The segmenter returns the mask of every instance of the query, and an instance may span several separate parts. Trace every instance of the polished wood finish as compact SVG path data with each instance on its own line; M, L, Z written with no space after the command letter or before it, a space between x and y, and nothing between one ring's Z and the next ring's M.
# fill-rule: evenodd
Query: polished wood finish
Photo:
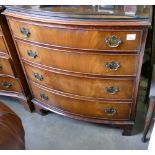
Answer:
M2 31L0 27L0 35L2 35Z
M29 10L22 10L20 7L19 9L15 8L15 9L9 8L4 14L9 17L12 18L12 17L18 19L23 19L23 15L25 20L30 20L35 22L39 22L39 24L41 20L43 22L46 24L55 24L75 26L85 26L94 27L94 25L98 27L104 27L102 26L109 27L113 27L117 26L118 27L123 26L127 27L127 26L131 27L144 26L144 27L150 25L151 25L152 9L153 8L150 8L149 19L144 20L140 20L128 19L128 24L126 26L126 22L127 20L121 20L122 15L119 20L108 19L98 20L90 19L92 20L80 20L75 18L75 19L64 20L63 18L58 18L60 17L53 18L53 15L49 14L51 13L44 14L43 11L40 10L39 13L34 11L33 9L28 11ZM45 16L47 17L48 15L48 18L45 18Z
M131 135L132 127L133 127L136 113L137 99L140 76L141 68L144 52L148 26L151 23L148 21L132 19L132 20L103 20L100 21L91 19L89 20L85 19L81 20L77 18L67 19L69 18L60 18L54 17L49 13L40 12L27 10L13 8L9 8L3 13L6 15L11 32L13 36L20 59L33 97L32 101L37 112L40 113L45 110L52 111L65 116L86 121L109 124L123 129L123 135Z
M4 52L4 53L7 53L7 48L6 48L5 42L4 42L4 38L3 37L2 34L0 34L0 52ZM2 32L1 32L2 33Z
M122 29L114 30L108 29L98 30L90 29L74 28L51 25L45 26L41 24L35 23L29 23L22 21L11 19L10 18L9 23L12 29L13 34L15 37L41 43L54 45L56 46L72 48L77 49L103 50L108 51L108 50L125 51L133 50L134 51L139 51L140 49L140 45L141 41L142 33L140 30L126 29ZM122 40L122 44L120 46L116 47L109 47L107 43L105 41L106 38L113 36L113 35L116 36ZM128 42L127 38L126 40L127 34L136 34L136 36L135 40L129 40ZM21 31L22 27L28 31L28 35L24 35ZM47 33L49 37L47 37Z
M23 70L20 63L17 52L8 27L7 22L4 16L0 14L0 28L1 29L0 36L0 95L14 97L20 100L21 102L27 110L31 111L33 110L33 106L31 100L30 102L31 97L27 82L24 75ZM2 10L0 10L0 12L1 14Z
M11 109L1 102L0 103L0 138L0 150L21 150L25 149L25 134L21 119L14 113Z
M5 74L12 76L14 76L14 71L12 66L11 65L12 63L10 58L5 57L1 56L0 59L0 75L3 74L7 75Z
M35 66L24 63L24 68L25 66L26 73L29 79L36 82L40 84L59 91L69 93L76 95L82 96L99 98L110 99L127 99L131 101L134 90L134 80L128 79L116 79L112 78L110 79L87 77L86 78L81 76L81 77L77 75L68 75L62 72L48 71L42 68L39 68ZM113 87L119 89L119 92L117 92L113 94L107 92L108 87ZM35 74L39 75L36 78ZM81 82L82 80L82 84L81 86Z
M135 76L138 68L138 55L136 54L101 54L89 52L80 51L73 51L61 49L48 48L21 41L17 40L17 45L22 59L25 60L35 63L43 65L46 65L47 67L59 69L71 72L79 72L85 74L103 75L108 76L112 75L121 76ZM120 63L121 67L116 70L110 70L110 69L106 67L106 63L112 62L113 61ZM33 57L28 54L29 50L38 56Z
M60 95L55 92L53 92L47 88L45 87L39 88L39 84L38 87L36 84L32 83L31 82L31 86L33 94L35 99L45 103L58 109L65 111L69 113L73 113L80 116L83 116L91 118L96 118L114 120L128 120L130 115L130 103L117 103L105 102L101 102L85 100L81 100L64 96L60 94ZM117 111L111 114L110 115L107 111L106 113L106 109L110 109L108 108L112 108ZM48 97L48 100L42 97L42 93L43 94Z
M4 91L18 92L22 94L22 89L20 84L19 83L19 79L17 78L4 77L0 77L0 90L3 90L1 91L6 90Z

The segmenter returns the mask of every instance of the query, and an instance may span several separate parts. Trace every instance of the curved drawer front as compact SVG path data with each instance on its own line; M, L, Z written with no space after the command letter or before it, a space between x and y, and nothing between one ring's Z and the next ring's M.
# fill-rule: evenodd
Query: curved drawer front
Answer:
M83 49L104 50L117 50L121 51L128 50L136 50L136 51L140 50L141 39L142 35L142 31L140 30L135 30L131 29L123 30L124 29L118 30L109 29L99 30L95 30L93 29L89 30L84 28L80 29L81 28L75 28L75 29L65 26L67 27L63 27L52 25L49 26L49 27L41 25L42 24L38 25L40 23L29 24L31 23L25 23L21 21L10 19L9 21L11 28L13 32L13 35L20 38L29 40L46 44L54 45L64 47L66 47L78 49Z
M52 72L29 65L25 64L26 71L29 79L36 82L40 84L59 91L69 93L76 95L82 96L99 98L112 99L132 99L133 90L134 80L112 79L102 79L94 78L86 77L88 78L75 76L67 75L66 75L62 73L56 73Z
M7 77L0 77L0 90L2 90L16 92L22 93L22 92L18 79Z
M40 101L46 103L44 104L50 105L61 110L77 115L79 115L87 117L91 117L96 118L113 120L122 119L122 120L129 119L130 115L130 104L124 103L118 103L102 102L88 101L67 97L52 93L49 89L45 88L42 88L35 84L31 83L31 86L34 97L35 98Z
M0 52L2 52L7 53L7 49L4 41L3 36L0 35Z
M2 35L1 25L0 28L0 35Z
M8 58L1 58L0 56L0 74L12 75L13 77L14 73L11 66L10 62Z
M22 58L32 62L38 63L50 67L56 68L73 72L78 72L86 74L106 75L131 76L136 75L138 64L138 55L130 54L131 55L115 54L100 54L82 53L67 51L62 51L57 49L57 50L40 47L19 41L17 41L18 47Z

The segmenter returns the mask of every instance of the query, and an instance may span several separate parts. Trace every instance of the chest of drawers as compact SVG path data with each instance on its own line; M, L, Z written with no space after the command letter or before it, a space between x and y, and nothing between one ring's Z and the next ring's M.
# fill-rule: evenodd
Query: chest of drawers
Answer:
M39 10L33 10L32 7L28 8L22 7L8 7L4 13L6 15L18 52L33 98L32 102L33 102L37 112L41 112L43 110L49 110L65 116L86 121L108 124L124 129L123 134L126 135L130 135L135 119L139 81L148 27L151 24L147 18L137 19L125 17L126 20L110 17L103 15L97 19L97 15L90 18L88 14L84 15L78 14L78 10L75 14L73 12L68 14L64 11L48 11L40 8ZM145 13L147 14L150 8L146 8ZM64 7L55 7L60 10Z
M6 19L5 19L4 15L1 15L2 9L1 7L0 9L0 95L4 96L8 96L13 97L19 99L26 109L26 110L31 111L33 110L33 105L31 101L31 97L28 85L25 77L23 71L22 67L19 60L18 55L13 42L12 37L9 30Z

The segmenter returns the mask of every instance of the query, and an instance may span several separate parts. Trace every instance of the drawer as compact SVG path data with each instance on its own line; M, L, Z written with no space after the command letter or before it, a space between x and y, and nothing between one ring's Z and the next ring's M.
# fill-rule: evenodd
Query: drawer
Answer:
M17 41L17 43L20 54L23 59L33 62L48 66L48 67L57 68L63 70L74 72L78 72L86 74L107 75L129 76L136 75L138 64L138 62L139 56L135 54L127 54L129 55L123 54L96 54L88 52L81 52L83 53L71 51L67 51L56 49L51 49L33 45L34 44L29 44L21 41Z
M2 30L0 25L0 36L3 35Z
M112 29L106 29L106 28L102 30L96 29L74 28L70 28L69 26L63 27L55 25L48 25L48 27L44 25L37 23L28 23L21 21L10 19L9 22L14 36L20 38L45 44L53 45L57 46L70 48L81 49L104 50L123 51L127 50L136 51L140 50L142 34L142 30L134 30L134 28L130 29L123 29L123 28L118 30Z
M18 79L14 78L6 77L1 77L0 75L0 90L8 91L13 92L17 92L22 93L22 90L19 83Z
M35 99L40 101L46 104L61 110L67 112L77 115L88 117L96 118L114 120L116 119L121 120L119 119L125 120L129 119L130 115L130 104L128 103L115 103L107 102L89 101L72 98L66 96L62 96L59 94L54 93L50 90L45 87L44 88L37 85L33 83L31 83L31 86L33 94Z
M33 81L40 84L59 91L68 93L81 96L90 97L100 98L111 99L132 99L134 83L134 80L126 79L117 79L113 78L109 79L101 79L89 77L85 77L73 75L68 75L64 73L54 72L48 71L44 69L38 68L31 65L25 64L25 67L28 78Z
M10 59L8 58L0 57L0 74L3 74L10 75L14 76L14 73L10 63Z
M0 35L0 52L2 52L7 53L7 49L5 43L3 36Z

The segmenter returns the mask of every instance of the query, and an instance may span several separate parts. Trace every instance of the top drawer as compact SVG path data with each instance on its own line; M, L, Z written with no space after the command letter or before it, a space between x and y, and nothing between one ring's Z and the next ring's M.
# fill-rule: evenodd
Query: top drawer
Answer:
M54 25L50 25L49 27L36 23L25 23L22 21L18 21L11 19L9 21L14 36L32 41L34 41L46 44L77 49L83 49L102 50L109 51L107 50L122 51L136 51L140 50L141 41L142 35L142 30L126 29L116 30L110 29L106 29L100 30L79 28L63 27L58 26Z

